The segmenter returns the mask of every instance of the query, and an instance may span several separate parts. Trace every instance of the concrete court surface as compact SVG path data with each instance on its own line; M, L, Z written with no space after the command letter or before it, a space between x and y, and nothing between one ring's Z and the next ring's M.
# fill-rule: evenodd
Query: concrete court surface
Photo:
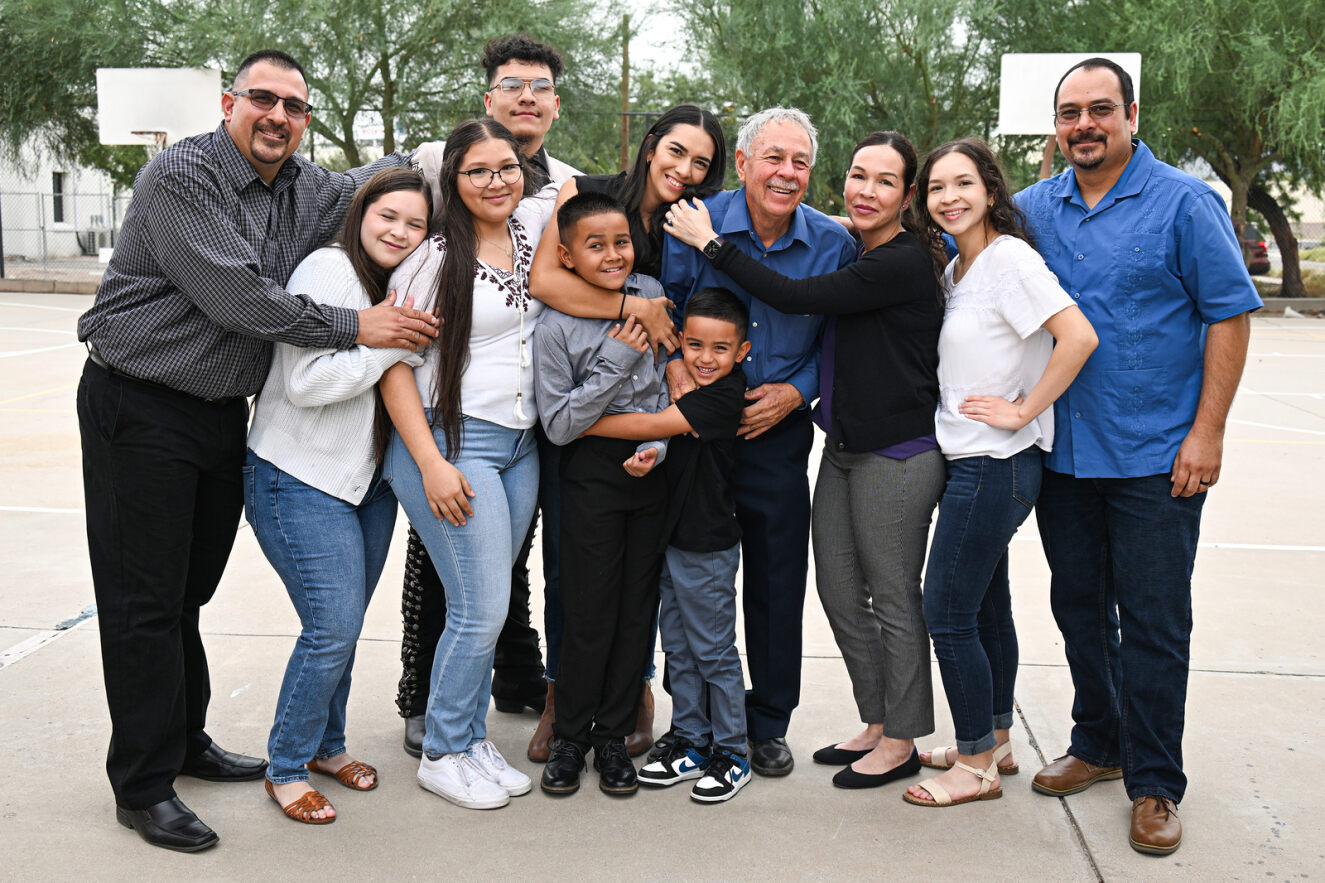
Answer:
M103 765L109 729L102 688L95 615L67 628L94 603L86 555L74 395L85 354L73 331L89 295L0 294L0 779L0 877L11 879L302 879L499 878L596 879L851 879L911 877L1060 880L1223 880L1304 879L1325 874L1325 791L1318 783L1324 765L1325 661L1319 636L1325 629L1325 534L1319 483L1325 475L1325 321L1255 318L1249 364L1228 430L1223 478L1209 498L1195 580L1195 628L1185 750L1190 786L1182 808L1185 845L1171 858L1142 857L1127 846L1129 803L1117 781L1060 801L1031 792L1029 777L1067 745L1071 687L1047 601L1048 575L1032 523L1013 542L1013 581L1021 644L1015 754L1024 772L1004 779L1005 799L938 812L903 803L904 783L861 793L833 789L830 769L809 762L812 750L855 733L859 726L844 669L812 588L806 603L803 697L789 736L799 764L787 779L757 779L730 804L694 805L681 787L617 801L600 794L590 772L579 795L554 801L536 791L495 812L462 811L417 787L414 762L399 749L402 727L395 708L403 538L398 537L360 643L350 718L351 751L381 769L382 787L355 795L326 779L322 786L341 813L335 826L314 829L285 820L257 783L219 785L181 778L178 792L221 836L219 847L191 856L151 848L117 824ZM219 592L203 614L213 685L209 732L226 748L262 755L279 681L298 624L284 591L244 525ZM536 776L522 751L536 719L491 712L491 736L517 766ZM951 723L935 673L938 731L921 746L951 742ZM658 690L660 731L668 718L666 698Z

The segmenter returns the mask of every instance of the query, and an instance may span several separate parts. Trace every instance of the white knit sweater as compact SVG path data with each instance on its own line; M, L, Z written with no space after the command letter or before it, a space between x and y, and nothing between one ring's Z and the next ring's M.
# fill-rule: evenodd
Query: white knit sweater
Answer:
M373 442L374 388L384 371L401 360L417 368L423 358L406 349L374 349L361 345L345 350L301 348L277 343L269 375L258 397L247 444L256 454L307 485L355 505L362 501L377 465ZM309 255L295 270L285 289L293 293L304 293L320 303L362 310L372 305L343 249L327 246Z

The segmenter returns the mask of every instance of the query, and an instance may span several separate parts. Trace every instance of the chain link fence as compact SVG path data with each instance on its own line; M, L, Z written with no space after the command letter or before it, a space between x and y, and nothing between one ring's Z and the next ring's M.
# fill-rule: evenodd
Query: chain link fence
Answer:
M49 172L39 178L0 168L0 276L12 278L63 271L96 273L101 267L102 249L113 249L130 197L128 192L117 194L102 175L83 173Z

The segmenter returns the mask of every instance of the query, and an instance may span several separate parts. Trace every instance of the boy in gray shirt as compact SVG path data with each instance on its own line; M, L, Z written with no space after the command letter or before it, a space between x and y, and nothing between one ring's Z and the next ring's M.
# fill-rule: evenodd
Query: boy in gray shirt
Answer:
M668 492L662 472L653 468L666 457L666 440L639 442L581 435L604 414L662 411L669 403L663 364L655 362L647 337L632 315L616 321L573 317L545 308L534 335L534 366L538 412L548 438L561 446L561 593L566 625L556 687L555 741L540 785L550 795L576 792L586 753L592 746L602 792L621 796L638 790L637 774L625 748L625 739L633 730L654 612L657 608L660 565L659 538L665 524ZM592 285L626 293L653 299L664 295L656 279L631 273L634 254L624 207L606 194L586 192L569 199L557 212L560 261Z

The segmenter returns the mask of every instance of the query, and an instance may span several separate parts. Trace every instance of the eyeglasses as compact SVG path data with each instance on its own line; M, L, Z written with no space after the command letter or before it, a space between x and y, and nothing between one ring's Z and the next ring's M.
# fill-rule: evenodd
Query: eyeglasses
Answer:
M1125 107L1125 104L1098 103L1084 109L1076 108L1068 108L1058 111L1053 115L1056 123L1060 125L1072 125L1078 122L1083 112L1088 113L1091 119L1098 122L1108 119L1113 115L1116 108Z
M536 78L504 77L488 91L500 90L507 95L513 96L521 93L527 85L535 97L549 97L555 92L555 85L551 79L540 77Z
M277 102L284 102L285 110L289 116L302 117L309 115L314 109L312 105L305 101L292 97L283 97L267 90L259 89L247 89L240 91L230 91L236 97L248 97L253 106L262 111L270 111L276 106Z
M513 184L520 180L522 173L521 166L517 163L512 163L495 170L481 167L469 170L460 171L459 174L467 176L472 184L479 189L487 188L492 182L495 175L504 183Z

